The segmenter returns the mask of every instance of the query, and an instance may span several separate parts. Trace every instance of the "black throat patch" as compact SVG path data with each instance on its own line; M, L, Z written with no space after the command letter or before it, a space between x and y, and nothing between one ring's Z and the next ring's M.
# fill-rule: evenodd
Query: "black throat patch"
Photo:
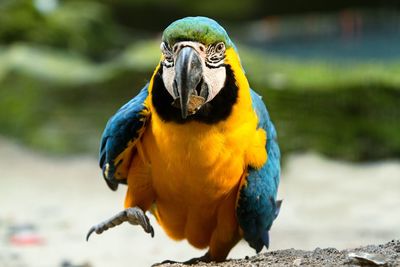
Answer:
M181 110L172 106L173 99L165 87L162 77L162 66L160 66L158 71L154 76L152 92L152 103L159 117L166 122L175 122L180 124L191 121L197 121L209 124L216 123L226 119L231 114L233 105L236 103L238 96L238 88L232 71L229 65L225 65L226 73L226 80L224 86L216 96L209 102L205 104L193 115L188 116L185 120L181 115Z

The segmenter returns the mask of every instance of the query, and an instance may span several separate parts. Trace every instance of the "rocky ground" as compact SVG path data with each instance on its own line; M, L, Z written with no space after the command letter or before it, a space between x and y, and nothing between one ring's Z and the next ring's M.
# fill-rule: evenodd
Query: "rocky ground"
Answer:
M149 217L155 229L155 237L151 238L138 227L124 224L99 236L94 234L88 243L84 240L89 227L123 209L124 190L110 191L103 181L95 157L81 157L63 158L40 154L21 147L0 138L0 267L104 267L147 266L167 259L181 261L202 255L206 252L194 249L185 242L171 241L156 224L153 216ZM364 164L353 164L330 160L314 154L288 156L284 164L279 195L284 200L281 212L271 231L271 252L252 258L256 253L244 242L239 243L229 255L229 259L243 259L249 255L249 260L232 260L221 266L297 265L343 264L348 262L348 253L354 250L338 251L348 248L354 248L371 244L383 244L400 237L400 162L392 161ZM360 250L389 256L387 264L394 264L398 256L398 241L381 246L366 247ZM337 249L313 249L317 247Z
M192 266L201 267L209 267L214 266L227 267L246 266L250 267L261 266L400 266L400 240L393 240L383 245L371 245L352 249L338 250L334 248L324 248L326 249L317 248L311 251L291 249L273 251L244 259L231 260L221 263L199 263ZM163 267L173 267L186 266L182 264L164 264Z

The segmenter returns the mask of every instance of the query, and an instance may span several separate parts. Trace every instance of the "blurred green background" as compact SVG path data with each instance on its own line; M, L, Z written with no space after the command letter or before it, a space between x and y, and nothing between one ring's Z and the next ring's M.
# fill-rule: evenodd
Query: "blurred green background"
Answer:
M226 29L238 47L242 61L252 87L262 95L277 127L283 155L296 151L316 151L331 157L354 161L366 161L400 157L400 8L396 1L265 1L259 0L239 1L221 0L184 1L140 0L67 1L57 0L0 0L0 134L36 149L49 153L62 155L80 153L96 155L101 134L108 118L123 104L133 97L148 80L160 56L159 47L161 31L173 21L188 15L204 15L218 20Z

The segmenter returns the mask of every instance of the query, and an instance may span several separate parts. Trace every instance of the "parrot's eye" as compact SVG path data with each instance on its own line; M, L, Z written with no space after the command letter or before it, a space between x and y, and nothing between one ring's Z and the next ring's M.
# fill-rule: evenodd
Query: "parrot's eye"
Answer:
M160 46L160 48L164 56L164 58L163 62L166 67L170 67L173 66L173 54L171 50L166 42L162 42Z
M208 47L206 53L207 54L206 61L206 65L210 67L214 68L222 66L221 62L224 60L225 56L225 44L222 42L218 42L220 43L213 44L209 46Z
M223 42L219 42L221 43L217 43L215 46L215 52L217 53L221 53L225 51L225 46Z

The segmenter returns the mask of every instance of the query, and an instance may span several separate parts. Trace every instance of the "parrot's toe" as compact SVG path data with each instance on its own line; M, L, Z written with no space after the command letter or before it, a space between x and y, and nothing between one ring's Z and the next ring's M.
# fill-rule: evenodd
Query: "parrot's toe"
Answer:
M150 223L149 219L146 215L143 210L137 207L132 207L134 208L129 208L118 213L112 217L98 224L91 227L88 232L86 236L87 242L92 233L96 231L96 234L100 234L107 230L120 224L126 221L134 225L141 225L145 232L150 233L153 238L154 236L154 230Z
M187 261L183 262L183 264L191 265L194 264L202 262L206 263L211 262L211 259L209 253L207 252L206 254L200 257L193 258Z
M209 253L207 252L206 254L200 257L193 258L187 261L181 262L169 260L166 260L160 263L153 264L152 267L154 267L165 264L174 264L178 263L179 264L190 265L202 262L204 263L208 263L212 261L211 260Z

